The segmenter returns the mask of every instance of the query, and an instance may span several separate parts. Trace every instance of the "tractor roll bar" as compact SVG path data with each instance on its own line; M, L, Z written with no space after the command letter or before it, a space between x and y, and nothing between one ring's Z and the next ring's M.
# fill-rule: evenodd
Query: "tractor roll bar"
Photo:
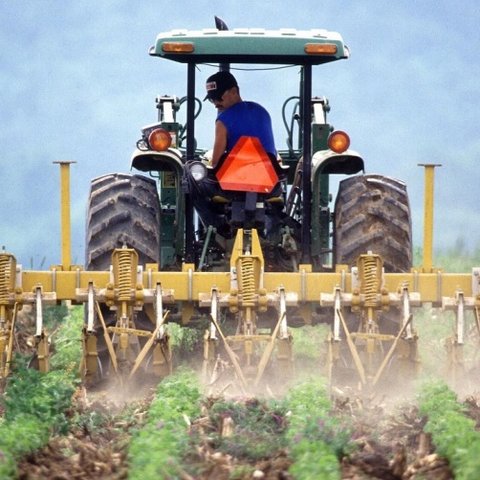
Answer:
M311 222L311 156L311 119L312 73L312 65L304 65L302 71L302 77L301 99L302 111L301 118L303 123L302 128L303 134L302 138L303 144L303 157L302 190L303 199L302 204L303 208L302 235L301 239L302 247L302 263L306 264L310 263Z
M186 125L187 129L186 156L187 161L194 159L195 151L195 132L194 128L195 122L195 73L196 63L188 63L187 76L187 114ZM186 238L185 259L185 263L194 263L195 259L194 242L194 208L191 196L188 192L185 196L185 234Z

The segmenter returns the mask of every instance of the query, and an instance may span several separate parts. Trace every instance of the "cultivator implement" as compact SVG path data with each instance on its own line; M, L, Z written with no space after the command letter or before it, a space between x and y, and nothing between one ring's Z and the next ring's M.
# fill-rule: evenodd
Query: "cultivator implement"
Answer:
M330 379L342 362L349 362L362 386L376 386L394 357L406 376L413 376L418 368L417 348L418 340L414 325L415 309L426 303L455 312L454 336L447 342L447 361L453 379L463 368L463 348L466 341L466 312L473 310L476 328L480 328L480 268L473 268L471 274L453 274L434 269L414 269L407 273L385 273L381 256L369 252L359 257L356 267L337 265L334 272L313 272L311 264L299 264L297 272L266 272L260 240L256 229L238 229L231 253L229 271L215 272L196 271L193 264L184 263L181 271L160 271L158 264L139 265L137 251L126 247L113 250L110 271L87 271L76 265L57 265L46 271L24 270L9 252L0 253L0 375L4 378L8 375L13 354L15 328L18 312L26 305L32 306L35 313L35 356L37 369L47 371L49 367L49 341L43 325L43 306L67 301L85 306L81 371L87 383L102 373L98 343L103 342L112 375L124 384L140 371L148 371L160 377L172 372L172 359L167 324L173 310L176 322L186 325L200 315L209 318L210 325L205 334L203 371L209 383L214 384L219 378L219 361L230 364L241 388L246 391L259 386L272 365L276 365L277 377L285 380L293 371L292 339L289 328L292 315L306 324L316 323L319 314L326 314L331 328L328 340L328 355L324 366ZM137 328L136 319L140 313L146 314L151 324L149 329ZM383 319L391 312L393 329L386 328ZM227 317L236 321L233 329L228 330ZM62 221L62 234L69 229L68 222Z
M243 388L259 384L274 353L283 366L279 369L285 376L292 367L291 337L289 331L289 312L301 307L305 325L315 321L315 309L331 311L331 331L328 341L329 348L328 369L332 371L341 357L341 345L346 343L361 384L377 384L394 353L399 357L407 371L414 372L417 367L417 337L413 324L415 307L427 303L455 311L455 335L448 343L449 365L453 376L463 367L462 352L465 343L466 311L473 311L478 327L480 302L480 268L475 268L472 274L450 274L439 271L426 273L415 270L407 274L381 274L381 258L368 254L359 258L359 267L349 270L347 266L338 266L335 272L311 272L311 265L300 265L298 272L282 273L264 272L255 230L246 232L239 230L235 244L241 253L232 255L231 272L195 272L192 265L185 264L182 272L162 272L153 264L142 266L137 265L135 250L125 248L113 251L111 272L85 271L74 265L70 271L57 267L47 271L24 271L11 254L0 253L0 352L2 377L8 375L13 352L15 324L18 311L25 305L33 305L35 313L36 356L39 370L48 371L48 337L42 325L42 306L68 300L76 304L84 304L87 312L83 335L84 351L82 370L87 380L99 373L97 343L100 335L104 337L114 374L124 381L134 376L150 357L150 369L160 377L171 372L172 361L166 324L169 314L168 307L179 307L182 324L187 325L191 319L181 311L190 312L196 307L209 310L211 324L205 337L204 372L213 372L218 351L223 347ZM390 309L399 310L400 328L394 333L382 333L379 315ZM135 328L135 312L146 311L152 320L152 331ZM226 312L237 317L235 332L225 334L219 318ZM273 310L276 321L268 333L259 333L262 317ZM101 306L105 306L117 316L113 326L106 325ZM246 235L252 240L252 250L241 247ZM94 332L94 317L99 320L102 332ZM146 339L142 347L138 338ZM350 327L357 322L357 329Z

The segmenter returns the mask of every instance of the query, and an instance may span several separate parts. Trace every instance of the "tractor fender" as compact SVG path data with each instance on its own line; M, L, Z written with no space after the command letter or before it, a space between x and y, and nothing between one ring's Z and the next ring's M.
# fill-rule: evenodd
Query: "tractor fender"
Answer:
M364 170L364 164L363 160L359 154L352 150L347 150L342 153L336 153L329 149L315 152L312 158L312 194L311 229L312 235L311 252L312 256L320 258L322 252L322 248L326 248L329 242L329 235L330 211L328 206L329 202L329 188L327 175L332 174L337 174L352 175Z
M141 150L137 148L132 155L131 163L131 167L144 172L153 171L173 171L180 175L183 170L182 154L180 150L174 148L170 148L167 150L161 152L152 150Z
M320 174L342 174L351 175L364 170L364 163L362 157L356 152L351 149L339 154L329 149L315 152L312 158L312 182Z

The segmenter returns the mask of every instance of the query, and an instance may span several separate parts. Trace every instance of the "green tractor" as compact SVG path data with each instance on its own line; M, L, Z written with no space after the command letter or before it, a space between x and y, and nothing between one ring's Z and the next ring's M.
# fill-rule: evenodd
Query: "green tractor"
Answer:
M187 96L161 96L156 99L159 114L158 123L144 128L132 160L132 168L148 173L150 177L119 174L103 176L93 181L89 207L87 241L87 266L94 269L108 265L103 256L125 243L135 248L143 261L160 262L162 269L178 269L183 261L192 262L202 270L224 267L221 260L226 258L225 239L214 239L218 232L209 232L208 225L199 225L195 218L195 207L182 185L186 164L192 169L191 160L206 164L205 156L209 148L198 148L195 136L195 123L201 115L202 101L195 97L196 64L242 65L246 64L297 65L301 68L299 91L283 104L283 121L287 128L287 146L278 152L288 172L285 176L282 201L285 214L280 238L266 239L265 244L277 254L279 263L271 267L291 271L300 263L312 263L315 272L332 270L335 264L353 264L359 255L371 249L383 257L388 271L408 271L411 266L411 223L406 187L401 181L378 175L357 175L341 182L334 209L331 209L330 174L353 175L364 171L364 162L358 153L350 150L348 136L343 132L334 132L326 118L331 106L325 97L314 97L312 93L312 66L348 58L350 52L339 34L323 30L301 31L214 30L190 31L181 30L159 35L150 55L186 64L188 72ZM177 112L186 107L186 124L177 122ZM291 119L285 118L289 102L294 104ZM158 139L166 131L169 137L163 145ZM156 151L152 141L160 145Z
M211 293L208 299L200 296L192 302L175 302L170 311L170 320L185 324L206 314L210 324L205 337L205 371L213 372L218 352L223 350L243 385L259 382L272 357L275 343L277 363L290 369L292 360L291 339L288 329L291 323L310 323L322 320L322 310L317 303L293 301L288 291L268 292L262 279L265 272L278 272L281 286L281 274L304 272L338 272L340 265L357 268L367 280L361 293L368 296L368 288L378 294L381 272L409 272L412 263L410 210L405 183L389 177L364 173L364 162L360 155L349 148L350 141L346 132L334 130L326 119L331 106L325 97L313 96L312 67L349 58L349 50L338 33L318 29L309 31L246 29L229 30L219 21L216 28L198 31L178 30L159 34L149 54L187 67L187 91L185 96L157 96L158 122L143 129L132 159L132 166L139 174L114 173L92 180L87 217L86 268L93 271L109 270L114 249L135 249L135 265L157 265L160 272L205 272L204 276L195 277L201 291ZM298 90L285 100L282 109L288 140L276 159L264 158L260 163L278 189L273 196L252 188L252 178L232 169L235 187L210 200L215 215L221 215L229 228L224 231L201 221L197 214L191 183L217 177L220 171L208 165L208 149L198 147L195 127L201 119L203 100L196 97L197 65L216 65L222 70L264 65L272 67L295 66L300 69ZM120 314L109 317L108 305L104 307L105 320L94 328L99 331L109 329L112 343L106 338L98 353L116 348L122 332L134 333L137 328L151 332L155 327L155 313L147 308L122 323ZM382 314L367 306L368 313L360 317L359 329L382 344L379 324ZM341 183L332 209L331 175L347 176ZM209 276L209 272L225 272L229 279L228 295L218 284L218 276ZM340 340L340 321L329 306L326 311L335 319L332 342ZM168 369L172 366L169 349L166 345L158 356ZM397 333L402 321L394 314ZM178 121L180 110L186 119L185 125ZM275 223L273 231L267 228L269 219ZM333 353L330 359L333 364L340 355ZM347 316L347 323L352 327L353 317ZM361 264L361 255L371 255ZM391 343L396 337L389 335L387 340ZM300 279L299 290L305 288Z
M71 264L69 162L60 162L62 262L45 271L24 270L12 253L0 252L0 380L8 377L15 347L14 334L19 313L27 305L35 311L35 367L46 372L49 367L49 339L43 320L43 306L67 301L85 306L81 371L86 383L113 378L124 384L142 374L164 377L173 369L170 322L192 327L203 333L202 373L213 391L230 381L247 393L266 386L288 385L287 377L294 372L292 327L326 322L325 360L314 366L316 374L323 370L330 382L345 380L344 373L359 386L370 388L382 383L390 387L414 375L418 367L417 338L413 323L414 309L426 303L455 313L453 336L446 341L449 376L456 382L465 373L464 347L467 340L467 312L474 312L477 331L480 326L480 267L473 267L471 273L449 273L433 267L433 183L435 164L425 164L425 182L423 264L412 269L410 209L405 184L387 176L366 174L362 157L350 149L348 135L327 123L329 101L312 93L313 67L348 58L349 52L339 34L320 29L311 31L246 29L229 30L219 19L216 28L199 31L178 30L160 34L149 54L187 66L187 95L157 97L158 122L143 128L131 164L138 173L104 175L92 181L87 218L86 265ZM198 148L197 133L205 123L202 98L196 98L197 68L245 70L250 66L274 70L275 82L285 66L300 72L298 86L283 103L282 114L287 133L286 147L271 156L252 132L239 139L223 160L210 165L208 148ZM220 189L201 198L197 193L210 181ZM340 178L335 201L332 194ZM204 216L206 203L209 219Z

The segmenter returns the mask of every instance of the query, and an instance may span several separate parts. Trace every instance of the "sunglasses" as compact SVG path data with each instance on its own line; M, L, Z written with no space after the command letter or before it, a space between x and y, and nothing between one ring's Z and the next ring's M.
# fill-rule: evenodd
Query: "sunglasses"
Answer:
M209 97L208 99L211 103L220 102L223 100L223 97L226 92L231 89L226 89L228 90L223 91L221 95L216 95L213 97Z
M223 93L222 96L218 97L218 96L213 97L209 97L208 101L209 100L212 103L221 102L223 97Z

